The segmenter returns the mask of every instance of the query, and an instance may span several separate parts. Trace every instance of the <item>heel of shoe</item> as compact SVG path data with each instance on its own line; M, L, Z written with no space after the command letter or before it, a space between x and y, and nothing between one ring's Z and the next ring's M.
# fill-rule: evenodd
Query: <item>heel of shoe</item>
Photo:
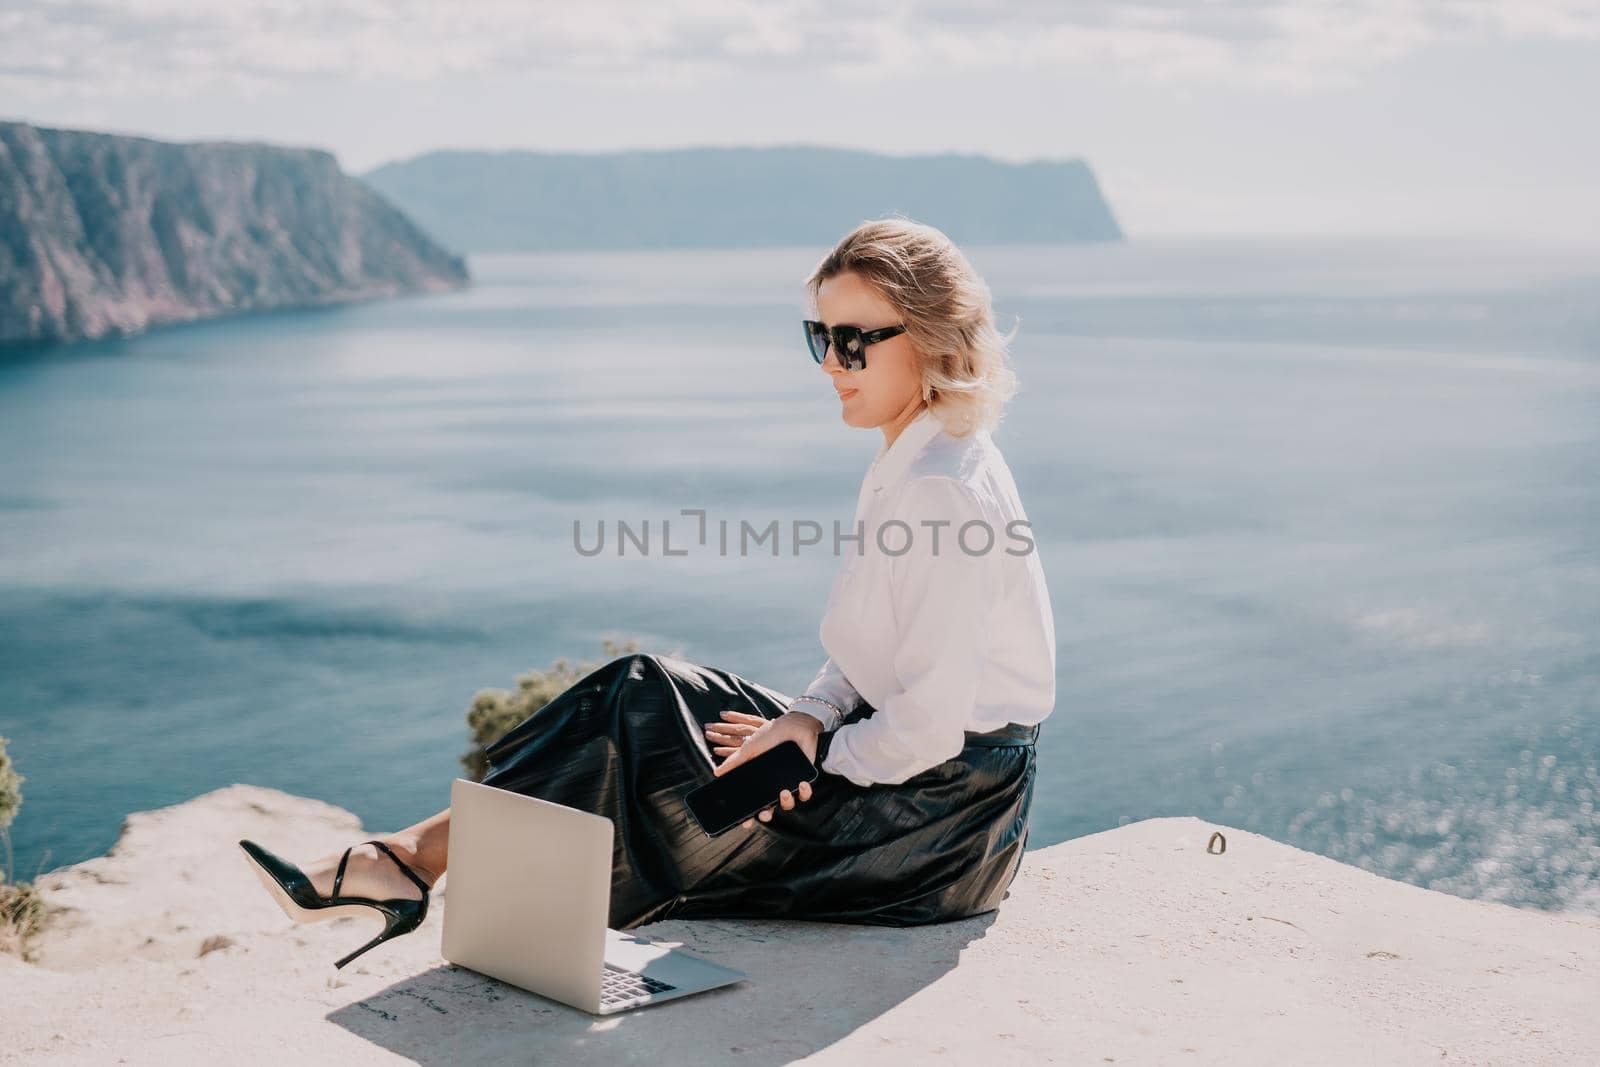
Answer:
M385 928L372 939L335 962L336 968L341 968L364 953L387 940L413 930L421 923L421 912L385 912Z

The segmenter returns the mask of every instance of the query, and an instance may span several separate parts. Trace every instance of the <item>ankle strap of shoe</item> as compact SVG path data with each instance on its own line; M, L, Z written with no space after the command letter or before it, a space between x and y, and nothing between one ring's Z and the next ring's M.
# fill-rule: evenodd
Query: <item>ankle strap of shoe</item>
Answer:
M419 878L411 868L403 861L382 841L374 840L366 843L372 843L390 856L401 869L422 891L426 896L430 891L431 887Z

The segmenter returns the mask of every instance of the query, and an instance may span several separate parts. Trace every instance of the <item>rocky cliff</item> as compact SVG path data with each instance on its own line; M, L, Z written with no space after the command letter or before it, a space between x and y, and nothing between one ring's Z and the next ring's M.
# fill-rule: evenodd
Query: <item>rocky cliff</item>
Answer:
M239 312L283 308L461 286L469 280L464 259L448 252L371 188L341 171L334 156L323 150L228 142L172 143L143 138L0 122L0 346L41 344L137 333L151 326Z

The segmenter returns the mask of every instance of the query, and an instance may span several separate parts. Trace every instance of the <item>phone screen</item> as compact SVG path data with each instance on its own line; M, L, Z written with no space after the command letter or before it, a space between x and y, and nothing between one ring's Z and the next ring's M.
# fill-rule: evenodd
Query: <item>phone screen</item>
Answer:
M790 739L685 794L685 801L689 811L708 835L716 836L778 801L780 792L785 789L795 790L801 781L814 781L820 772L797 743Z

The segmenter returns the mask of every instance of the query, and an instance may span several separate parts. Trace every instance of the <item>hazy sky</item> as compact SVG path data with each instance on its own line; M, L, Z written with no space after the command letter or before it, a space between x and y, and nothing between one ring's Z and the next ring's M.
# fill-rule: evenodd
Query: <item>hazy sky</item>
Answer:
M350 172L441 147L578 150L705 145L827 144L905 154L952 151L1016 160L1084 157L1094 168L1120 222L1131 237L1206 233L1475 232L1600 235L1600 0L1466 0L1339 3L1287 0L928 3L867 0L751 3L421 3L414 0L217 0L0 0L0 118L176 139L258 140L330 148Z

